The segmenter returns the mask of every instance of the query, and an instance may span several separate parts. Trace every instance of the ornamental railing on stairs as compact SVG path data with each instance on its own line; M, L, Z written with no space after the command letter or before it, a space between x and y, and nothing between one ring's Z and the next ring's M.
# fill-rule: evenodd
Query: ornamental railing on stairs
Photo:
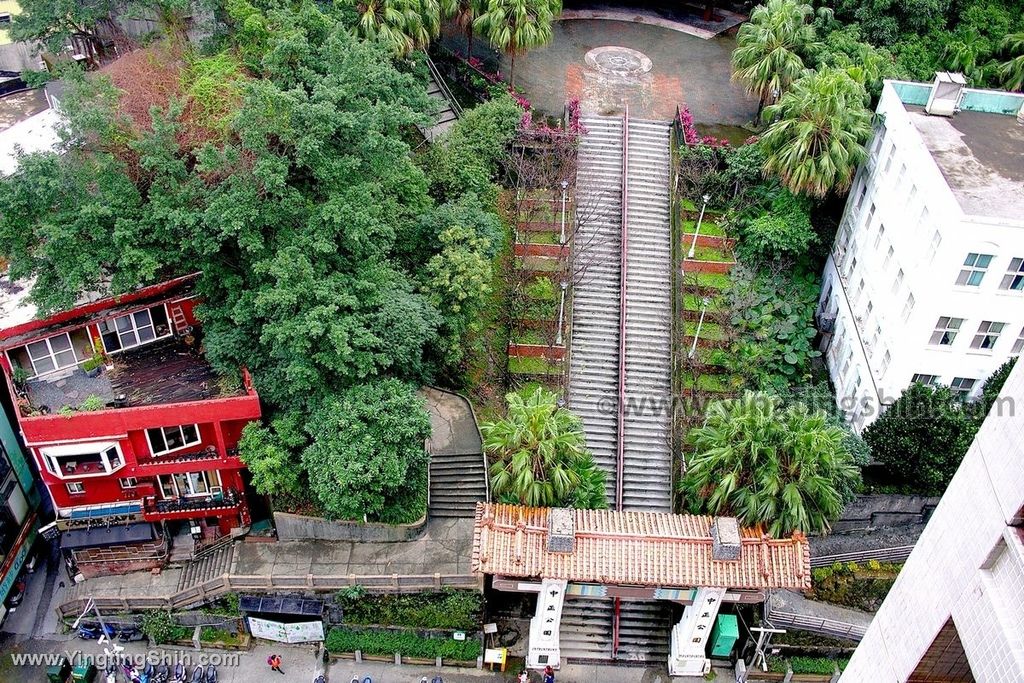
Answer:
M426 62L430 75L437 85L443 96L457 117L462 117L463 109L454 96L433 60L427 55L425 55Z

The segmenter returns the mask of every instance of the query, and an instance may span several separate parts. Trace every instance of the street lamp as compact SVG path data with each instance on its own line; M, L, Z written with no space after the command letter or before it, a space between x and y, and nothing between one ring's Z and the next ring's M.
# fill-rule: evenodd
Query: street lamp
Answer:
M704 194L702 198L703 202L696 228L693 240L687 254L687 258L692 260L695 255L695 250L700 231L702 220L705 212L706 206L709 201L710 197L708 194Z
M701 313L698 324L691 347L687 355L687 359L692 359L695 354L701 328L705 317L707 307L709 303L709 299L705 296L702 300L702 306Z
M568 181L564 179L561 183L562 192L561 207L561 223L560 244L564 245L566 242L566 208Z
M563 326L564 306L567 287L568 283L563 280L560 285L561 293L558 320L558 326L555 343L557 345L563 345Z

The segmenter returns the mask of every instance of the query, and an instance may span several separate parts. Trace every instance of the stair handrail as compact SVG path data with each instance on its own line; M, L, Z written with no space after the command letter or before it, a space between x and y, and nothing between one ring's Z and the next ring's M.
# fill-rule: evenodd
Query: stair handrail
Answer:
M436 83L442 95L448 103L456 117L462 117L463 110L451 91L436 65L429 55L425 55L426 62L430 75Z
M625 410L626 320L626 311L628 252L628 147L629 113L627 104L623 115L622 182L620 256L620 300L618 384L617 401L616 470L616 509L621 511L623 507L624 432Z

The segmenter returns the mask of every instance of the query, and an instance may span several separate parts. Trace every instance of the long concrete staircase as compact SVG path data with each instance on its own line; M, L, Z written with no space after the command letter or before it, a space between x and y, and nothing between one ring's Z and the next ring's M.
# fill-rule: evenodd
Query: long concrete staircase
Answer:
M570 364L569 405L582 419L587 444L597 463L606 471L609 503L615 505L616 476L622 476L622 509L671 513L671 314L670 127L667 123L630 120L624 147L622 117L586 117L582 122L588 132L582 139L579 150L577 214L581 216L574 239L574 282L572 349ZM664 663L668 655L673 609L666 603L650 601L620 601L618 621L618 642L614 643L615 603L611 600L575 598L565 602L560 633L562 653L568 660L609 660ZM620 356L620 315L625 315L625 405L622 472L617 459L618 420L617 411ZM626 297L622 312L621 281L624 194L626 205Z
M477 502L487 500L487 482L483 455L478 452L466 454L432 454L430 461L429 513L430 517L461 518L474 518Z
M623 506L627 511L672 512L671 389L671 242L669 186L670 182L670 126L666 123L630 119L628 124L627 201L626 342L626 366L625 383L627 415L624 423Z
M432 125L420 129L426 139L431 142L445 133L451 128L461 115L461 108L447 86L443 77L430 58L426 57L427 64L430 75L427 92L430 97L438 102L438 109Z
M578 153L577 188L577 223L574 235L574 283L568 401L570 408L581 417L588 447L596 462L607 473L606 490L610 504L614 499L617 467L617 402L619 358L621 212L623 165L623 123L621 117L583 117L581 122L587 131L581 141Z
M179 576L177 590L180 591L206 582L230 573L234 549L234 543L227 543L203 555L197 559L191 560L184 565Z

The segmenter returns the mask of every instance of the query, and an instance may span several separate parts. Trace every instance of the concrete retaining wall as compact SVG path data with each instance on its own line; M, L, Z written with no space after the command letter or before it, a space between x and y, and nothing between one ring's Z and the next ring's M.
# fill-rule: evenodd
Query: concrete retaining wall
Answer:
M279 541L314 540L374 542L402 542L415 539L423 532L426 521L426 516L414 523L406 525L391 525L376 523L364 523L326 520L328 519L274 511L273 515Z
M842 533L875 529L881 527L893 527L926 523L938 503L940 498L911 495L861 495L844 509L842 517L833 524L833 533Z

